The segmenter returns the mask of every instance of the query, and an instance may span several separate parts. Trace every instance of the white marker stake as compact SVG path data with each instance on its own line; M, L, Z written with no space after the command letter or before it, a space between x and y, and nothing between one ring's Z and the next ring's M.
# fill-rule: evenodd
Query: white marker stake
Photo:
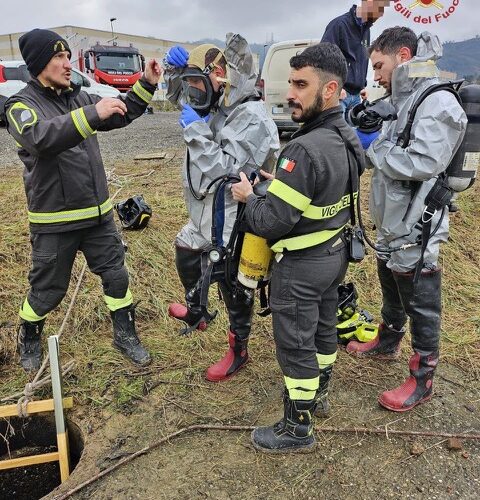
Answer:
M48 343L50 364L52 388L53 393L55 418L59 459L61 480L62 483L67 480L70 474L68 439L68 431L66 427L63 408L63 399L62 380L59 357L59 350L58 335L53 335L48 338Z

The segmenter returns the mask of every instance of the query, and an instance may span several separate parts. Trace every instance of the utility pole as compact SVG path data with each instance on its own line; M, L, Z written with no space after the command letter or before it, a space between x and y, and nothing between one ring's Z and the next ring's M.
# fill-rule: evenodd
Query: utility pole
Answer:
M115 45L116 45L114 33L113 22L117 20L117 18L113 17L111 18L110 19L111 26L112 38L112 44Z

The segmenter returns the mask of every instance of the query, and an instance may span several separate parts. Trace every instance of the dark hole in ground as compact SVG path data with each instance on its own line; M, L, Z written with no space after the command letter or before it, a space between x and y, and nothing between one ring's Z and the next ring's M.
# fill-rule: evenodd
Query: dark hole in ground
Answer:
M0 460L54 452L57 450L55 421L53 416L40 416L36 415L25 419L15 417L8 420L4 419L0 420ZM47 463L0 471L0 499L36 500L46 495L60 484L60 471L58 461ZM81 431L77 425L67 420L70 452L70 473L79 462L83 450L84 442Z

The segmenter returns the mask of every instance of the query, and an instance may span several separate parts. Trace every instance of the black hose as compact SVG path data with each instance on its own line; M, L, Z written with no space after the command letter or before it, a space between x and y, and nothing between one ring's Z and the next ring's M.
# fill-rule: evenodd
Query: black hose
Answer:
M364 239L371 248L377 252L382 253L393 253L405 249L405 244L398 247L388 247L384 248L377 245L370 240L366 233L361 213L359 200L361 196L358 196L357 200L358 206L357 204L358 217L359 225L362 230ZM440 227L445 215L445 206L442 210L442 214L435 228L428 238L431 238L436 234ZM412 245L420 246L420 243L412 243Z

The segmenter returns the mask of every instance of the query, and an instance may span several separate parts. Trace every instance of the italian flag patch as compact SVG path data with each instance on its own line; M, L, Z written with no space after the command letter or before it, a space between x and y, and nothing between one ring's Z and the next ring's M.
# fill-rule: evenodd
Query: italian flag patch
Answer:
M279 160L279 168L280 168L288 172L292 172L294 170L296 163L295 161L290 159L286 157L284 157Z

